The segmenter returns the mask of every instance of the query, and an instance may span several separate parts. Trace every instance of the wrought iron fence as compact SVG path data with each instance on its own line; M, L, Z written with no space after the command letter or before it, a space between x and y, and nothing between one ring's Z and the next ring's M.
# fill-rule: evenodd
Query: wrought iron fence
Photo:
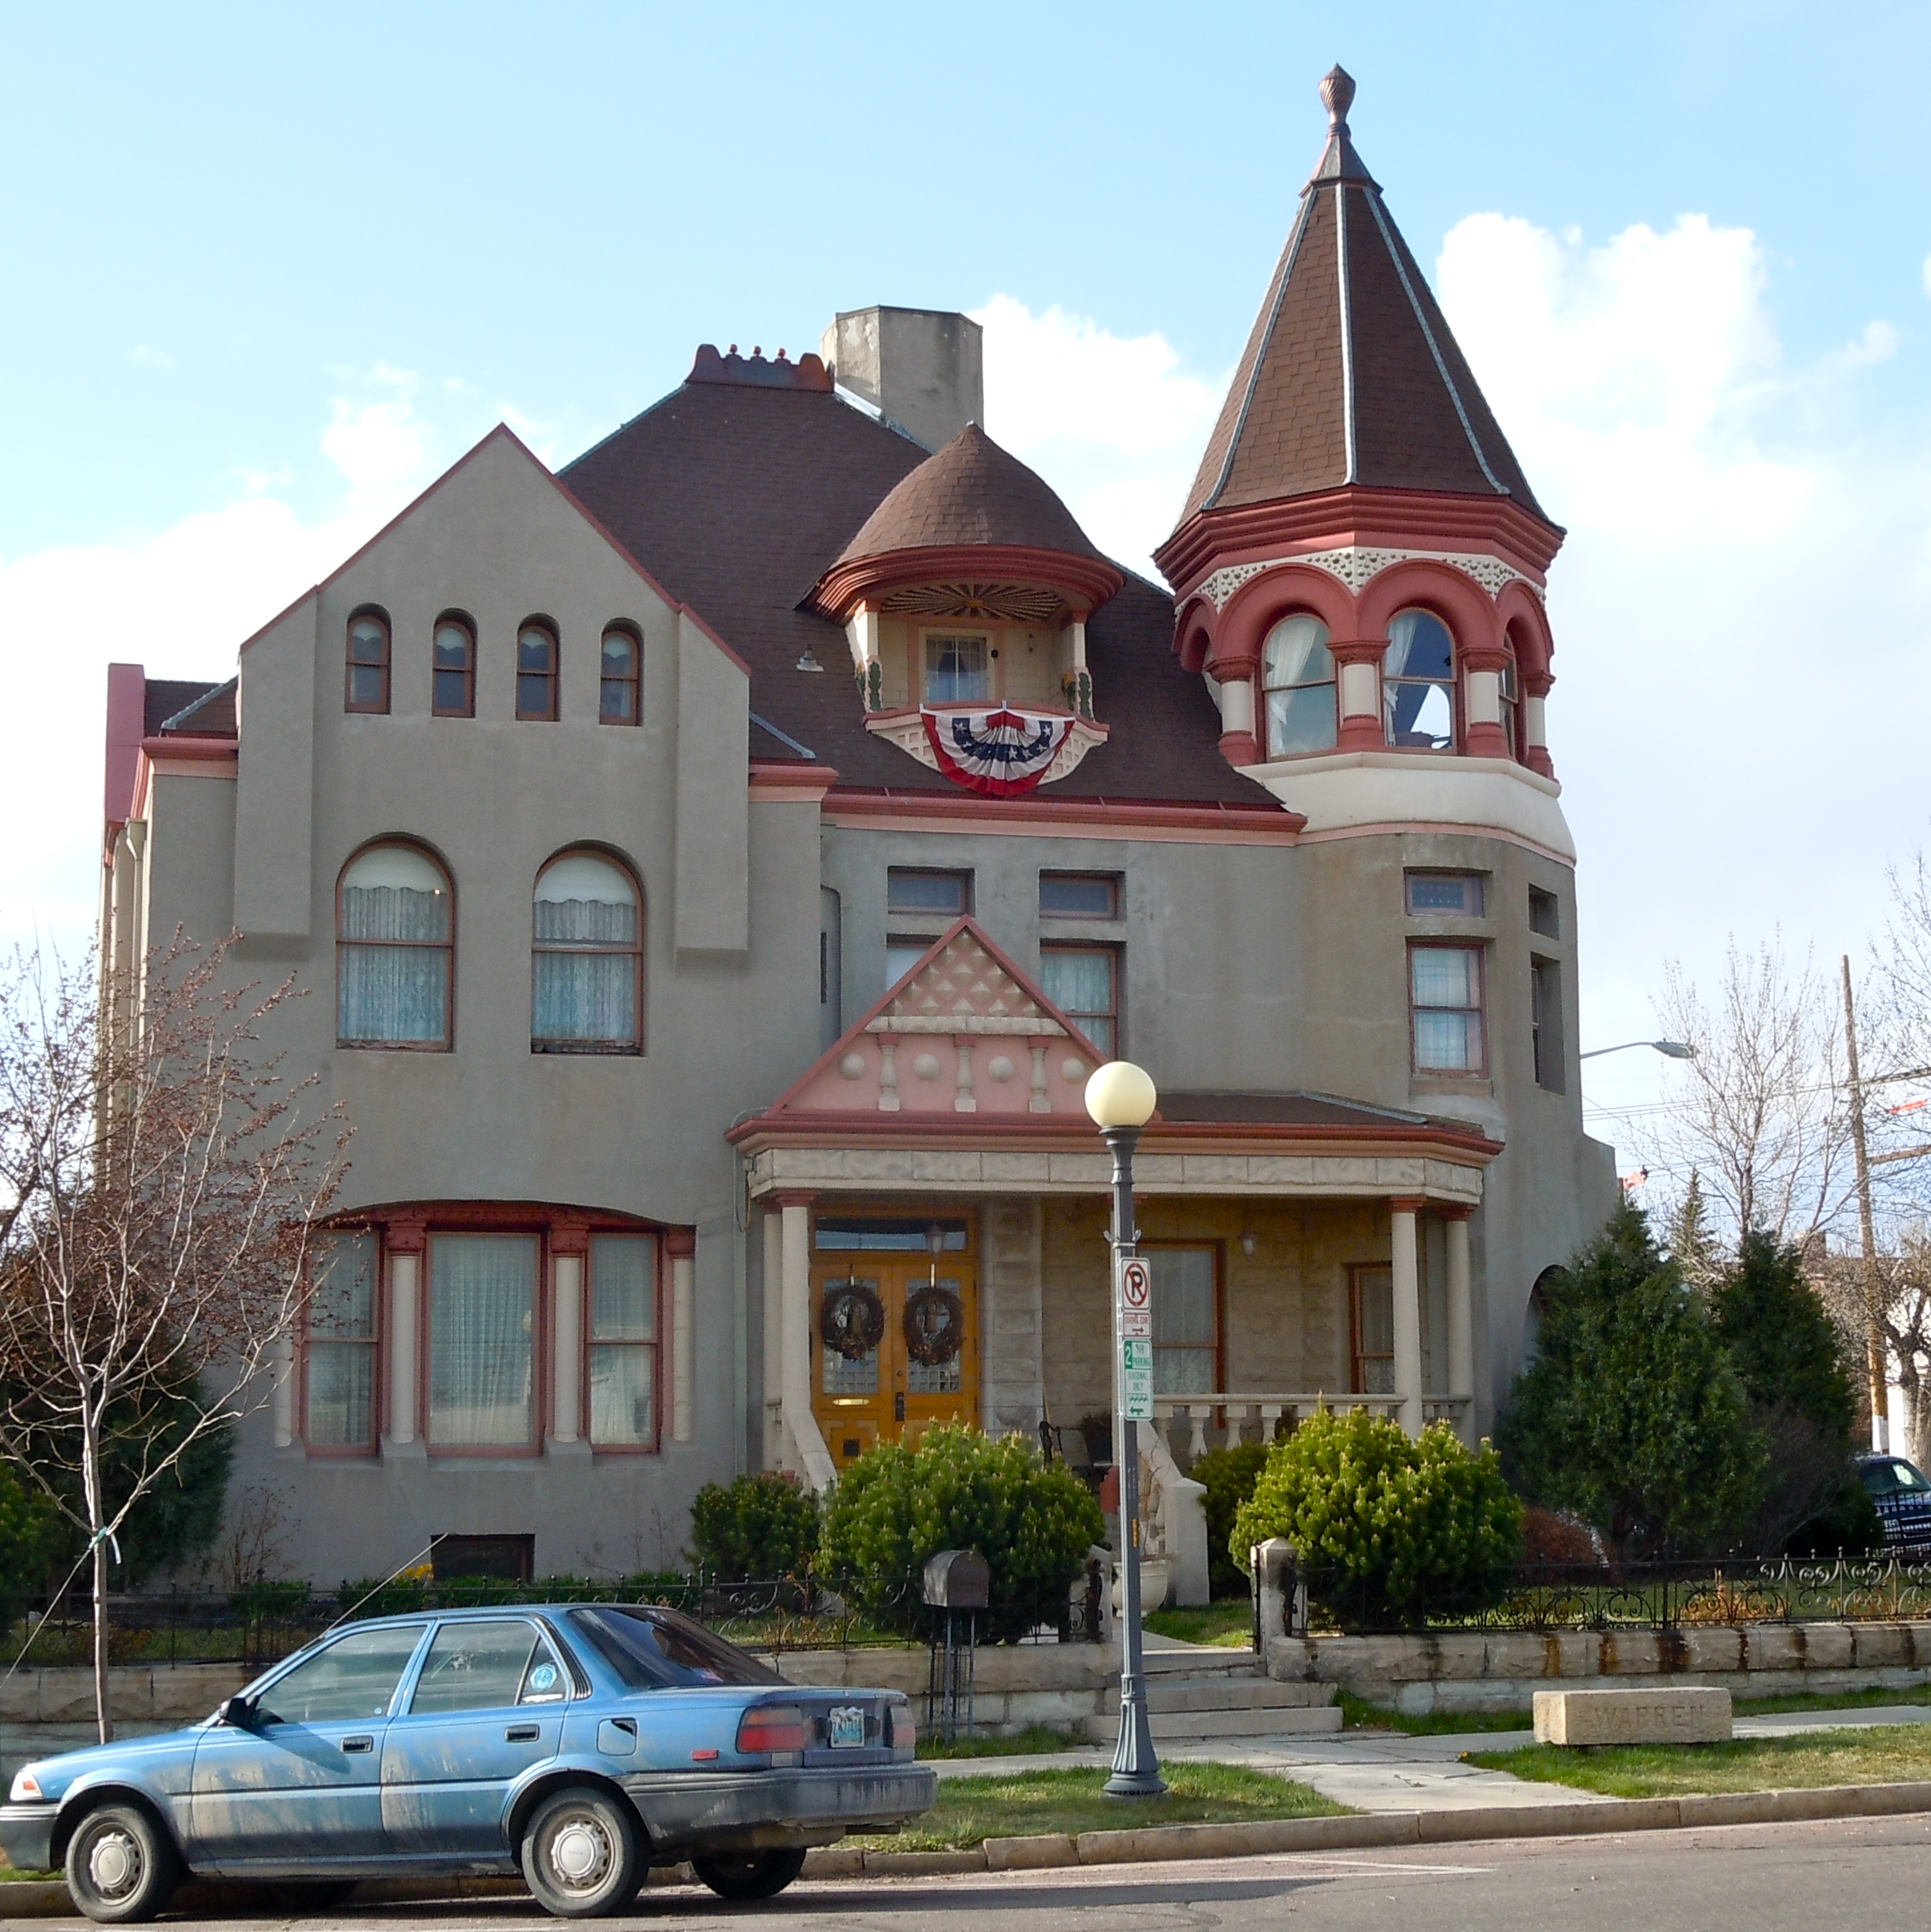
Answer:
M1931 1558L1840 1558L1831 1560L1744 1558L1627 1564L1522 1562L1499 1590L1474 1594L1427 1587L1403 1591L1390 1576L1362 1576L1318 1565L1302 1566L1297 1575L1306 1589L1311 1628L1358 1634L1475 1631L1549 1633L1627 1630L1663 1630L1809 1622L1892 1622L1931 1618Z

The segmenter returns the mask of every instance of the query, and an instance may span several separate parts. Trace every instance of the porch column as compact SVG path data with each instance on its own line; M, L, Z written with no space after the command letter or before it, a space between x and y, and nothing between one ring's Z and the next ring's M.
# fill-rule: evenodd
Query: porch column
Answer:
M824 1491L834 1480L835 1468L812 1409L810 1346L810 1208L814 1197L808 1194L785 1194L776 1197L781 1216L782 1403L784 1427L794 1449L799 1476L813 1490Z
M292 1338L286 1334L275 1339L270 1354L271 1383L274 1443L277 1450L289 1448L293 1445L295 1433L294 1398L294 1352Z
M690 1441L692 1434L694 1375L694 1270L696 1232L693 1228L670 1229L667 1237L671 1278L671 1437L679 1443Z
M551 1241L552 1341L551 1444L573 1447L581 1441L583 1359L583 1288L589 1239L588 1228L559 1226L553 1230Z
M1447 1210L1446 1226L1448 1343L1448 1394L1471 1399L1459 1418L1465 1440L1471 1435L1474 1425L1474 1351L1468 1221L1471 1210L1465 1208Z
M1411 1437L1420 1435L1423 1424L1420 1334L1420 1273L1418 1264L1417 1216L1424 1203L1417 1198L1396 1198L1389 1202L1391 1214L1393 1366L1396 1391L1402 1397L1398 1415L1402 1430Z
M781 1468L784 1458L782 1401L784 1348L782 1326L783 1225L781 1212L773 1209L763 1215L763 1400L764 1466L769 1471Z
M387 1232L389 1296L388 1334L388 1429L382 1439L383 1453L421 1455L418 1396L421 1271L426 1238L421 1227L401 1227L391 1223Z

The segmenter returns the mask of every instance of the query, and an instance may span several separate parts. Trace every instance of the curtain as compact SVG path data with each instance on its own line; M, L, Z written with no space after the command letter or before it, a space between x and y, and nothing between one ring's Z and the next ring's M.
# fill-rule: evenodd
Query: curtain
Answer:
M583 899L547 901L535 902L532 1036L535 1040L632 1044L639 1038L637 1008L637 907Z
M655 1440L655 1347L657 1258L655 1238L647 1235L593 1236L591 1245L589 1372L591 1442L601 1444L648 1444Z
M322 1250L308 1312L306 1438L311 1445L327 1448L367 1446L372 1438L377 1243L373 1233L334 1235Z
M1214 1385L1217 1335L1214 1256L1210 1249L1168 1250L1145 1250L1152 1270L1155 1390L1162 1395L1210 1392Z
M538 1240L529 1236L442 1235L430 1240L429 1441L448 1446L523 1446L533 1438L533 1374Z
M1097 949L1042 949L1042 987L1049 999L1080 1027L1102 1054L1110 1059L1114 1050L1114 964L1112 955Z
M1360 1372L1363 1394L1394 1394L1393 1279L1391 1269L1363 1269L1357 1276Z
M448 1040L449 902L447 893L392 886L346 886L343 892L338 1036L346 1041L387 1042L442 1042Z

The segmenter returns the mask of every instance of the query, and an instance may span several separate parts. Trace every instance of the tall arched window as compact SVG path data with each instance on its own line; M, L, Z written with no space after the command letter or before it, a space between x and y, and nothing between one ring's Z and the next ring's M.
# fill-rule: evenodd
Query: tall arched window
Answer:
M390 710L390 628L387 616L378 609L360 610L349 622L346 640L346 709L351 712L385 713Z
M1501 668L1498 684L1500 718L1507 740L1508 757L1519 762L1523 756L1519 730L1519 700L1516 665L1512 656Z
M457 614L450 613L438 619L433 634L433 712L436 716L469 717L475 715L475 636L470 623Z
M518 636L516 715L519 720L552 721L557 717L558 672L558 641L553 632L545 623L529 622L520 628Z
M534 895L532 1044L532 1052L637 1052L641 1049L643 975L641 896L634 880L622 867L601 855L579 852L554 859L540 874Z
M395 843L373 847L352 861L342 875L338 894L338 1044L348 1046L395 1046L445 1051L449 1046L453 968L453 896L447 876L433 860L417 846Z
M1263 673L1266 716L1267 755L1280 756L1331 749L1336 742L1336 671L1328 647L1329 633L1324 624L1312 615L1300 614L1284 619L1270 630L1264 647Z
M1383 692L1387 741L1390 746L1435 751L1453 751L1456 743L1453 647L1448 628L1431 612L1412 609L1399 613L1390 626L1389 644L1384 658Z
M637 634L626 626L616 624L606 629L602 638L599 709L600 721L608 724L636 724L641 721L641 646Z

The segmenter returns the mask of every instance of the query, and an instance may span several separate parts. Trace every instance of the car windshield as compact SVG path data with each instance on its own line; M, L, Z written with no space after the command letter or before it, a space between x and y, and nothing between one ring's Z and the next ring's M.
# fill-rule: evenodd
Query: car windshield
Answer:
M1891 1471L1897 1487L1903 1490L1924 1491L1931 1487L1925 1475L1912 1463L1900 1460L1891 1464Z
M577 1608L570 1612L571 1621L626 1688L634 1690L717 1684L768 1685L784 1682L776 1672L740 1649L676 1612L661 1609L600 1606Z

